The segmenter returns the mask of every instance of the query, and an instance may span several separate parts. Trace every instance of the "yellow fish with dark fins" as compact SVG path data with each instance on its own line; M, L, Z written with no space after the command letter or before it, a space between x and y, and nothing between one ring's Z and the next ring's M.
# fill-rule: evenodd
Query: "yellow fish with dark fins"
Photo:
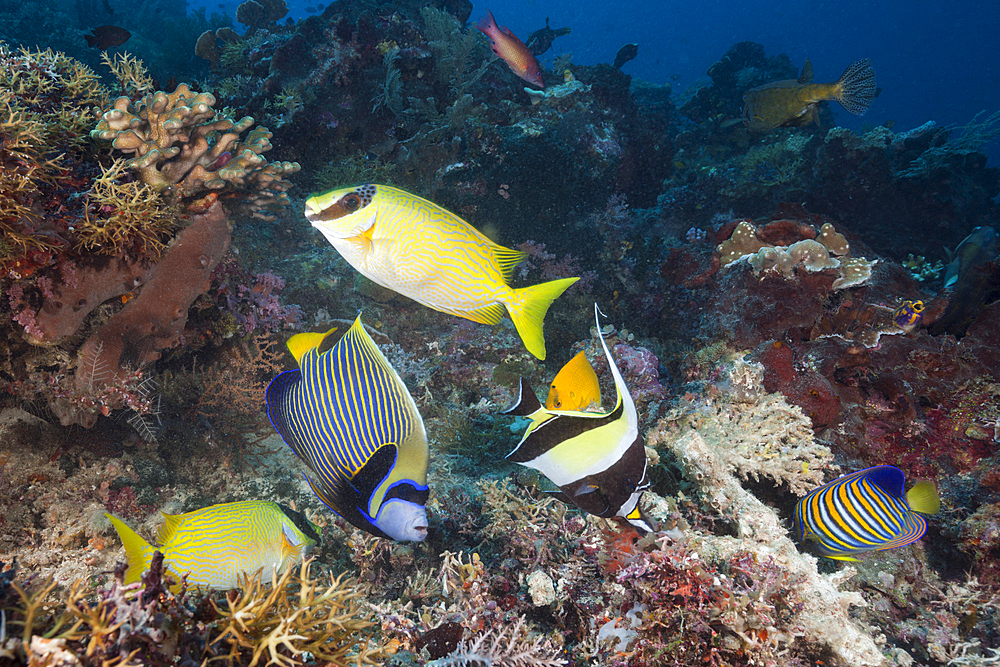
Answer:
M852 63L838 80L832 83L813 83L813 69L809 59L805 61L801 75L798 80L781 80L762 85L747 91L744 96L744 122L751 131L764 131L783 126L805 126L818 120L818 104L822 101L836 100L851 113L861 115L867 111L876 95L875 71L870 60L866 58Z
M433 309L484 324L498 324L508 311L527 350L542 361L546 355L543 331L543 319L551 303L579 278L573 277L516 289L507 284L515 267L525 259L526 254L496 244L464 220L430 201L390 186L367 184L335 190L308 198L305 207L305 216L356 270L376 283Z
M601 393L598 378L584 352L580 351L557 373L551 384L545 405L548 410L566 410L573 411L584 410L592 405L601 406Z
M320 528L300 513L273 502L263 501L240 501L216 505L177 515L162 514L165 521L158 534L159 547L151 545L117 517L105 513L122 539L128 564L124 579L125 584L137 582L149 566L156 550L163 552L165 568L177 583L170 588L176 593L181 587L181 578L186 574L188 586L195 589L228 590L238 587L241 576L254 576L259 569L264 582L272 582L272 576L301 561L311 547L320 541Z

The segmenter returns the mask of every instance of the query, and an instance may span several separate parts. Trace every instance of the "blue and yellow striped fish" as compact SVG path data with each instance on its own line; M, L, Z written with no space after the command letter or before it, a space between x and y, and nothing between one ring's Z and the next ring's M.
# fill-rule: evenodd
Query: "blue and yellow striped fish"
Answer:
M376 283L433 309L485 324L498 324L508 311L527 350L541 360L546 356L542 322L549 307L578 277L562 279L514 290L507 284L515 267L525 259L526 254L496 244L458 216L427 200L390 186L367 184L332 191L309 198L305 206L305 216L356 270Z
M527 382L521 378L517 402L505 413L527 417L531 421L518 445L506 459L540 471L561 489L556 497L591 514L607 518L619 516L643 533L655 530L654 522L641 511L640 502L644 490L648 488L647 463L643 439L639 432L636 408L622 377L602 337L602 345L615 381L617 397L616 407L608 413L594 413L575 410L551 410L543 407Z
M893 549L910 544L920 539L926 530L927 524L923 516L938 513L940 503L934 483L927 481L920 481L903 496L905 477L902 471L892 465L880 465L855 472L841 477L812 491L798 502L794 516L794 528L798 541L811 540L816 542L821 555L835 560L856 561L852 554Z
M240 576L251 576L261 569L263 582L271 582L273 576L302 560L310 547L319 542L319 527L307 520L304 515L274 502L262 501L240 501L211 506L187 513L176 515L163 514L165 521L158 534L159 547L152 546L118 518L106 513L124 544L128 565L124 579L125 584L136 582L147 569L156 550L163 553L165 567L176 583L171 590L178 592L182 576L187 575L188 586L195 589L226 590L238 587Z
M307 478L315 494L331 509L353 525L372 534L400 541L421 541L427 536L426 502L429 494L426 482L429 454L423 421L404 383L366 332L359 316L345 335L328 352L318 352L323 340L333 332L297 334L286 343L301 368L283 373L272 381L266 390L267 411L274 427L295 453L315 474L317 479Z

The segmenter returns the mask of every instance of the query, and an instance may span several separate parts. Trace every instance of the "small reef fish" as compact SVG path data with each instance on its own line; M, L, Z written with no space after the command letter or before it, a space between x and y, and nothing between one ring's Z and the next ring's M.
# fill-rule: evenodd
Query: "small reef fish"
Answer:
M118 26L108 25L93 28L89 34L83 36L90 47L97 48L101 50L105 50L112 47L122 45L130 39L131 33L127 30Z
M821 101L836 100L851 113L861 115L867 111L876 94L875 71L870 60L866 58L852 63L836 82L824 84L813 83L813 67L807 58L799 80L781 80L762 85L746 92L744 96L744 121L749 129L755 131L764 131L783 126L803 126L818 121L818 105Z
M557 373L551 384L545 405L548 410L561 410L574 411L583 410L592 405L600 406L601 400L600 385L596 374L584 352L580 351Z
M630 43L622 46L617 53L613 65L614 69L619 69L627 63L636 58L638 51L638 44L634 43Z
M893 312L893 319L895 323L907 333L911 331L919 325L922 319L925 306L921 300L914 301L910 300L904 300Z
M799 541L810 540L817 543L820 554L827 558L846 561L857 561L853 554L892 549L910 544L920 539L928 526L923 516L937 513L941 505L934 484L928 481L918 482L903 496L905 477L902 471L892 465L880 465L855 472L841 477L812 491L798 502L794 515L794 531Z
M188 587L211 590L228 590L238 587L241 576L251 576L261 569L263 582L271 582L273 576L298 563L306 556L309 549L320 541L320 528L308 521L303 514L270 501L240 501L211 506L187 513L175 515L163 514L165 521L158 534L159 547L152 546L117 517L105 513L119 534L126 552L128 566L124 579L125 584L136 582L148 568L156 550L163 554L165 567L177 583L171 588L175 592L181 589L181 577L186 574Z
M280 373L269 385L265 395L270 421L287 444L318 478L306 477L314 493L333 511L358 528L376 536L401 541L422 541L426 537L428 524L425 506L428 496L427 475L429 452L424 424L413 399L401 379L363 327L359 316L344 336L330 349L320 355L319 346L333 332L297 334L286 343L301 368Z
M571 29L567 27L552 30L549 26L549 17L546 17L544 28L535 31L531 34L526 42L526 46L531 53L536 56L543 54L550 49L555 38L566 35L571 34Z
M567 278L513 290L507 283L515 267L525 259L525 254L496 244L458 216L425 199L390 186L367 184L313 196L306 201L305 216L356 270L374 282L433 309L484 324L498 324L507 309L528 352L545 360L543 321L549 305L579 278Z
M650 486L646 473L647 463L643 440L639 432L636 408L622 377L602 337L602 345L615 381L617 397L616 407L608 413L592 413L569 410L553 411L542 407L530 386L521 377L518 400L504 413L527 417L531 422L518 445L506 458L514 462L539 471L560 488L561 492L555 495L567 503L595 515L607 518L621 517L642 533L654 532L654 523L641 511L640 502L644 490Z
M475 26L490 38L492 52L506 62L511 71L527 82L540 88L544 88L544 82L542 78L540 66L536 57L521 40L516 37L509 29L498 27L491 12L487 10L487 14Z

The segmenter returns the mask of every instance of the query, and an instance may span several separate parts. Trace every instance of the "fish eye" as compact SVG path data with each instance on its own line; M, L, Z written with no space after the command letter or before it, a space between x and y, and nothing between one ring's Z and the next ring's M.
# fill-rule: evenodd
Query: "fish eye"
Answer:
M361 207L362 201L360 197L354 193L352 193L345 196L341 201L341 205L347 212L352 213L356 211Z

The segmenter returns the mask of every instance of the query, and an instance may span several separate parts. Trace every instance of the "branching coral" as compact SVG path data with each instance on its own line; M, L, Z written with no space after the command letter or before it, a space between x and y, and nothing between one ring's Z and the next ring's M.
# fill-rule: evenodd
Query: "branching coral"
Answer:
M302 664L309 656L340 665L374 665L385 652L373 638L372 626L354 585L341 574L325 585L311 575L309 560L297 570L289 568L272 587L262 585L260 572L246 578L241 588L225 598L224 604L209 596L198 605L204 612L213 607L217 616L202 615L196 622L185 593L172 594L164 578L161 553L157 552L141 583L122 585L123 566L116 570L116 578L107 590L92 590L88 583L78 579L63 594L56 594L57 583L50 580L36 590L15 583L11 585L16 595L12 605L1 599L7 625L21 628L16 637L0 646L0 657L30 660L29 665L149 665L159 667L175 664L179 656L184 664L198 664L207 661L252 667L261 664L288 666Z
M343 575L330 578L330 584L324 587L310 573L311 560L305 560L293 581L294 568L289 568L268 593L259 575L247 578L240 589L226 599L224 606L211 602L220 617L218 624L223 630L211 643L230 664L243 664L242 655L250 654L249 666L254 667L265 657L268 663L288 667L299 664L305 655L337 664L377 665L376 659L384 656L383 650L372 640L370 628L375 625L363 610L360 594ZM292 584L297 590L290 590Z
M212 109L216 98L208 93L195 93L183 82L170 94L160 91L146 95L136 102L124 96L117 99L112 109L105 111L92 136L112 142L113 147L132 157L126 162L126 166L139 172L144 183L160 190L170 189L181 197L191 197L214 191L224 198L234 197L249 199L252 214L263 219L273 219L274 213L288 205L287 191L289 184L283 178L299 170L299 164L291 162L268 163L261 155L272 147L269 140L272 135L265 127L255 127L243 140L239 136L255 122L249 115L235 122Z
M94 180L88 198L84 219L76 228L77 235L76 248L82 252L111 255L115 257L123 255L158 260L177 224L178 211L165 203L155 189L138 181L129 181L122 178L127 165L123 160L117 160L109 167L102 167L102 175Z
M555 651L541 636L529 641L526 637L525 619L522 617L509 626L494 629L462 642L456 650L447 656L428 663L431 667L473 667L483 665L492 665L496 667L555 667L566 664L566 661L555 656Z
M65 249L69 244L66 224L56 214L62 188L74 187L79 176L75 172L87 132L94 119L93 106L102 104L104 93L95 74L77 61L49 50L33 52L23 49L16 53L0 42L0 159L0 265L13 279L23 277L48 263L53 255Z

